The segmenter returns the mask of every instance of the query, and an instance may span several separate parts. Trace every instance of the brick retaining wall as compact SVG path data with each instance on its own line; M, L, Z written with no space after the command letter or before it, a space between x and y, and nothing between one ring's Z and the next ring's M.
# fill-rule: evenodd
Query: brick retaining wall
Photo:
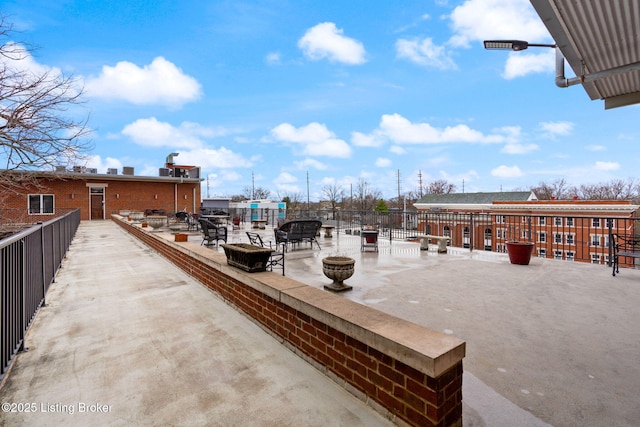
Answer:
M292 350L303 357L359 398L397 423L419 426L462 426L462 362L465 352L465 343L458 339L419 326L274 273L267 272L250 274L226 265L225 256L193 243L173 243L162 233L152 233L115 216L116 223L243 312Z

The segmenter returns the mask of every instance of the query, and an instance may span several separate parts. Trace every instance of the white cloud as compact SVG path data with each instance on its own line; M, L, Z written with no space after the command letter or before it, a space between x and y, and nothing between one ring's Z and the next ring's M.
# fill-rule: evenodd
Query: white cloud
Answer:
M605 146L601 145L588 145L585 150L597 152L600 151L606 151L607 148Z
M526 144L512 143L508 143L502 148L501 152L508 154L526 154L538 150L539 146L535 144Z
M569 122L565 121L561 121L557 122L541 122L540 126L544 131L552 136L557 135L569 135L572 131L574 127L574 123Z
M443 70L458 69L455 63L443 46L438 46L434 44L431 38L425 38L421 40L417 39L399 39L396 43L396 53L398 58L406 59L421 66Z
M265 60L267 64L274 65L279 65L281 62L281 56L279 52L271 52L266 55Z
M408 151L402 147L397 145L394 145L390 147L389 151L394 154L401 155L406 153Z
M297 182L299 180L295 176L286 172L283 172L278 175L278 177L273 181L284 184L289 184Z
M343 35L343 30L337 28L335 24L331 22L324 22L310 28L298 42L298 46L303 52L306 57L311 60L316 60L327 59L332 62L339 62L351 65L357 65L366 62L366 53L364 47L361 42Z
M548 49L539 54L518 52L510 52L508 56L502 76L506 79L511 79L533 73L552 72L555 70L555 55L554 50Z
M493 143L508 142L511 135L502 135L498 134L486 135L479 131L472 129L465 125L459 125L443 128L436 128L427 123L412 123L407 119L398 114L393 114L389 115L383 115L379 127L381 133L397 144L430 144L463 142L470 143Z
M325 170L329 169L327 165L321 162L314 159L308 158L302 161L297 161L293 162L297 169L302 170L307 170L312 168L318 170Z
M253 167L254 163L252 159L247 159L240 154L236 153L225 147L221 147L216 149L212 148L204 147L192 150L180 150L179 163L187 165L196 165L206 170L211 169L217 170L222 169L245 168Z
M114 66L103 66L101 74L97 77L86 79L86 92L88 96L116 100L123 100L139 105L157 104L177 108L188 102L198 99L201 94L201 87L196 79L185 74L176 66L162 57L156 57L152 63L141 68L130 62L125 61L119 62Z
M618 170L620 167L619 163L615 162L596 161L595 165L595 169L603 171L607 171Z
M456 34L450 39L449 43L455 46L468 47L471 42L493 39L513 39L514 37L531 42L549 40L548 32L528 0L468 0L455 8L450 17L452 27Z
M380 135L376 133L371 134L367 135L359 132L352 132L351 140L352 144L356 146L369 147L378 147L384 145L386 139Z
M378 167L386 167L384 168L391 166L392 163L390 159L386 158L377 158L375 162L375 165Z
M505 178L511 178L523 176L522 172L518 166L510 166L502 165L496 168L491 171L491 175L496 177Z
M87 162L86 166L89 168L97 168L99 173L106 173L109 168L115 168L121 171L123 165L121 161L117 159L109 157L103 160L100 155L92 155L87 158Z
M182 122L179 127L175 127L168 123L159 121L154 117L139 119L123 128L122 133L131 138L133 142L143 146L181 148L197 148L202 146L203 142L201 138L210 138L227 134L226 130L221 128L217 129L207 128L191 122Z
M281 124L271 130L271 136L280 141L301 144L303 154L311 156L324 156L346 158L351 156L352 150L350 146L343 140L335 138L335 134L324 125L316 122L313 122L308 125L296 128L290 124L286 123Z

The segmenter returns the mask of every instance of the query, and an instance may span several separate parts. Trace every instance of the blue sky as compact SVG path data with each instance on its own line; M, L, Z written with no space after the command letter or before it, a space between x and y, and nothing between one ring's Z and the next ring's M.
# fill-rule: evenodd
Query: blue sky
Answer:
M138 175L156 175L170 152L179 152L176 163L200 166L207 179L203 184L203 197L230 196L253 184L270 190L273 198L299 193L306 200L308 176L311 201L321 199L323 186L335 183L347 191L363 178L386 197L397 197L399 172L401 192L416 191L420 173L424 183L444 178L466 192L522 189L563 178L572 186L637 177L640 152L637 106L604 111L603 101L591 101L580 86L561 89L554 85L554 49L530 49L523 52L485 51L481 42L486 39L518 39L541 43L553 42L528 0L406 1L351 0L173 1L110 0L92 1L9 0L0 5L0 12L15 26L17 40L39 46L24 65L72 74L84 85L94 148L86 165L106 174L106 169L133 166Z

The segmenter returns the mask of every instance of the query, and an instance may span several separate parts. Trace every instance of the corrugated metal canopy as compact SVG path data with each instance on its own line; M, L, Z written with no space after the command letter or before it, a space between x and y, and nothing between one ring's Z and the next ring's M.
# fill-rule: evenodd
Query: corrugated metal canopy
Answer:
M636 0L530 0L533 6L547 28L574 73L579 77L588 76L597 73L604 73L605 77L583 82L583 86L591 100L604 99L606 109L633 104L640 103L640 71L636 68L630 71L634 63L640 68L640 2ZM628 67L622 70L615 70L620 67Z

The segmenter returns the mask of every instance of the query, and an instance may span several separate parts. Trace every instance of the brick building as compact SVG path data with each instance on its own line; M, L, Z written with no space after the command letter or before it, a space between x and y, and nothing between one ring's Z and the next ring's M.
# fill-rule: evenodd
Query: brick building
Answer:
M2 196L2 205L0 209L0 221L5 222L34 223L40 221L46 221L56 216L78 208L81 212L81 220L99 220L109 218L112 213L117 213L121 210L142 211L163 211L168 214L183 210L190 212L199 212L201 199L199 168L185 167L176 177L171 169L160 168L160 176L135 176L132 168L125 167L122 174L111 168L107 174L99 174L84 168L76 168L72 171L60 170L53 172L30 172L21 174L30 177L30 183L24 191L18 192L7 191Z
M615 200L596 201L590 200L537 200L533 192L506 192L502 193L473 193L425 196L415 204L419 214L419 229L427 233L451 237L453 246L497 252L506 252L506 240L524 240L535 242L535 254L540 257L605 264L610 260L609 237L611 233L628 236L638 236L639 230L640 206L629 201Z

